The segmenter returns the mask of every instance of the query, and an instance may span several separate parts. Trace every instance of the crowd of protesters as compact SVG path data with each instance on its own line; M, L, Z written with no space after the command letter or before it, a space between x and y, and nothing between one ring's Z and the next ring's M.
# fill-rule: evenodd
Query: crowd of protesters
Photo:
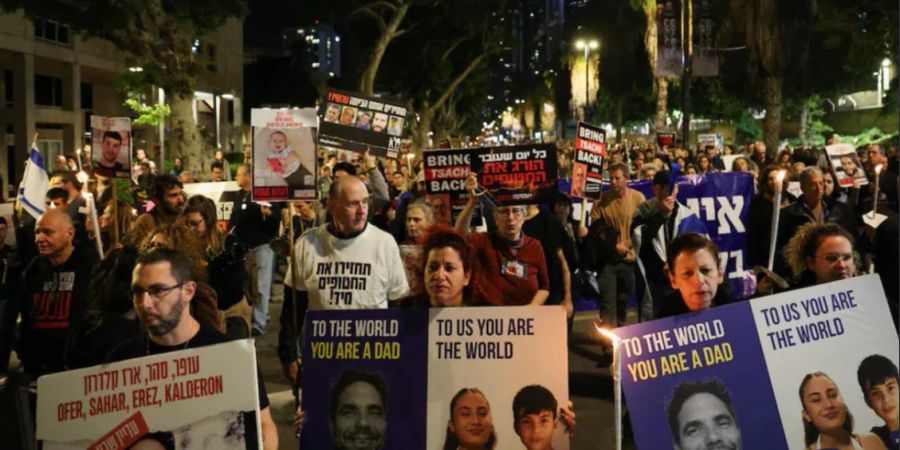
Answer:
M189 173L180 157L168 171L158 167L139 149L125 195L117 192L122 184L100 179L88 185L64 159L52 174L44 214L36 219L20 213L15 224L0 221L0 246L7 232L15 232L18 248L0 247L3 282L0 293L0 373L4 384L11 350L18 354L24 379L139 355L172 350L191 341L211 343L266 334L273 319L281 321L278 353L286 376L297 386L302 369L298 329L308 310L501 305L560 305L571 319L578 301L594 301L601 325L613 328L636 320L627 313L632 299L638 306L637 321L666 317L742 300L730 291L719 252L694 211L678 201L673 177L726 171L722 156L714 146L700 149L618 144L610 147L603 166L609 187L586 213L589 221L574 216L573 200L564 192L548 192L534 205L492 205L481 201L477 179L471 175L465 186L469 196L463 210L453 218L447 198L427 196L421 159L379 160L366 154L319 152L318 200L291 204L254 202L251 195L251 162L246 149L243 161L229 163L218 150L206 177ZM764 144L756 142L741 148L724 145L723 155L737 155L728 171L752 173L755 189L745 224L747 241L746 266L766 266L771 239L779 250L772 274L762 271L755 280L756 295L828 282L872 271L880 273L895 322L898 298L898 153L897 144L860 146L858 154L870 184L840 187L823 149L801 148L781 151L771 160ZM196 181L236 181L239 191L226 226L220 226L214 200L199 195L185 196L184 185ZM364 288L342 292L318 281L317 266L333 263L353 264ZM572 151L569 142L557 142L560 179L571 177ZM778 173L799 184L797 195L784 191L779 205L773 205ZM284 288L282 316L270 317L268 305L274 288ZM876 228L864 224L861 217L874 205L888 218ZM99 224L91 223L81 192L94 190ZM270 414L262 414L266 449L278 444ZM651 182L653 197L648 199L628 184L639 179ZM773 208L781 208L782 223L774 237L769 230ZM282 264L288 245L295 247L292 263ZM874 169L883 166L875 199ZM97 255L95 224L105 253ZM482 206L481 221L471 221L477 204Z

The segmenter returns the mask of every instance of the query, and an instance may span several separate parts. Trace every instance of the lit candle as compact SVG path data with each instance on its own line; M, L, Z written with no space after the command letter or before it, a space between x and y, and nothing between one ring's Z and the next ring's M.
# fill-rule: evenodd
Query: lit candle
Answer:
M622 397L621 384L622 364L619 346L621 339L608 329L601 327L595 323L595 327L599 333L610 340L613 346L613 363L614 369L613 371L614 385L615 418L616 450L622 450L622 444L623 440L622 431Z
M78 167L79 171L83 170L82 169L82 151L79 147L77 150L76 148L76 152Z
M783 181L786 174L786 170L781 170L777 172L775 185L775 189L773 203L773 211L771 224L770 241L770 245L767 268L772 272L776 246L778 225L780 213L780 209Z
M879 186L880 172L882 169L882 164L879 164L874 167L875 175L874 185L875 184L874 190L873 203L872 218L875 219L877 212L877 206L879 194Z
M95 238L95 242L99 256L102 260L104 254L97 213L92 194L88 192L86 192L81 195L85 198L92 223L92 226Z

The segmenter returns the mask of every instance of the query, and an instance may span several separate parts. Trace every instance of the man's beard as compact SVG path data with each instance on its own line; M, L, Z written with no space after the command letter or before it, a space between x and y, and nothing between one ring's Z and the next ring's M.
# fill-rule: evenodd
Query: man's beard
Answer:
M173 330L179 324L184 307L186 302L183 301L179 293L179 298L173 308L167 316L151 315L158 320L158 323L151 325L146 325L147 330L151 335L159 337L167 334Z

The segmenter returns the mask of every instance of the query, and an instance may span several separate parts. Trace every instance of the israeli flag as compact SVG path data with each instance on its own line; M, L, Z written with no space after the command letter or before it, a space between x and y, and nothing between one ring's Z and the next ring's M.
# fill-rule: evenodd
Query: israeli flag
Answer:
M48 174L45 167L44 160L39 151L34 147L32 147L25 165L25 169L23 178L19 186L17 201L21 207L36 219L44 212L45 199L49 186L49 181Z

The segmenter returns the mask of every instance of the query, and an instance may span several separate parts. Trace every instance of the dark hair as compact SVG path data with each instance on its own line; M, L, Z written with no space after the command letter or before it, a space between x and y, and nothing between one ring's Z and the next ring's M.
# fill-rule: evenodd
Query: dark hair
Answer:
M882 383L891 378L896 380L900 378L897 365L884 356L875 354L865 357L860 364L857 373L858 382L867 404L869 404L868 390L874 386Z
M164 198L166 191L170 190L176 187L183 188L183 184L177 177L167 174L162 174L155 177L151 190L151 198L158 202L162 202Z
M121 134L118 131L106 130L103 135L102 140L109 138L119 141L121 144L122 140Z
M678 416L685 402L695 395L702 393L707 393L714 396L724 403L729 413L736 422L736 416L734 412L732 399L728 388L720 381L716 379L708 379L700 381L685 381L681 383L674 388L666 409L668 424L674 440L676 444L680 445L680 427Z
M559 205L565 206L571 208L573 207L573 203L571 197L565 193L559 192L556 196L553 203L554 206Z
M138 258L138 252L134 247L125 246L119 249L114 249L103 259L99 263L94 272L94 276L89 280L88 298L89 310L105 315L117 316L133 310L131 286L132 273Z
M514 398L512 407L513 413L514 423L513 423L516 434L519 434L518 423L521 417L531 414L538 414L543 411L551 411L555 420L556 417L558 404L552 393L545 387L538 385L529 385L518 391Z
M675 260L679 254L686 252L693 252L698 250L705 249L713 255L717 265L720 265L719 256L719 250L715 242L704 236L698 233L691 232L688 232L677 235L669 244L666 250L667 255L666 262L670 271L674 271Z
M194 265L191 260L178 251L173 249L165 248L157 248L149 251L139 256L135 265L148 265L162 263L166 262L170 264L170 270L171 274L179 284L189 281L194 281L193 268Z
M330 420L334 422L337 411L338 403L338 399L345 389L354 383L361 382L369 384L376 390L379 395L383 409L387 412L387 390L385 381L382 375L374 373L360 371L353 369L347 369L341 373L340 377L331 390L330 405Z
M344 161L342 161L335 164L332 170L332 173L336 173L338 171L343 171L350 175L357 176L357 171L356 166L351 163Z
M464 273L473 273L475 268L475 254L471 247L462 235L445 225L437 225L432 227L428 234L423 246L423 254L422 273L419 275L424 278L428 256L432 250L446 248L452 248L458 253L463 264ZM463 305L467 306L470 305L474 297L474 277L470 277L469 285L463 288Z
M813 424L803 419L805 445L809 445L817 441L820 432ZM804 411L806 411L804 399L804 387L815 377L823 377L834 382L828 375L822 372L814 372L806 375L802 380L799 390L800 401ZM850 435L853 436L853 432L854 420L852 414L845 405L846 418L841 427ZM837 390L837 385L835 385Z
M460 443L455 434L450 431L449 426L453 419L453 412L458 401L463 395L470 394L476 394L482 396L488 404L489 409L490 405L485 396L478 388L462 388L453 397L450 404L450 419L448 423L447 431L445 441L442 450L457 450ZM495 448L497 440L496 430L492 426L491 435L484 446L484 450L491 450Z
M4 218L6 217L0 217L0 225L6 225L8 224L6 219Z
M65 170L54 173L53 176L59 176L63 183L70 183L75 189L80 191L83 185L81 181L79 181L75 172L69 170Z
M69 201L68 200L68 192L64 189L59 187L55 187L48 190L46 194L46 199L61 199L65 202Z
M210 168L211 171L218 168L218 169L223 170L224 170L224 166L222 162L220 161L213 161L215 162L211 163Z

